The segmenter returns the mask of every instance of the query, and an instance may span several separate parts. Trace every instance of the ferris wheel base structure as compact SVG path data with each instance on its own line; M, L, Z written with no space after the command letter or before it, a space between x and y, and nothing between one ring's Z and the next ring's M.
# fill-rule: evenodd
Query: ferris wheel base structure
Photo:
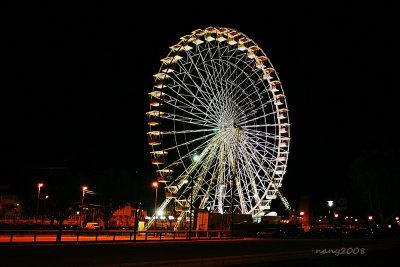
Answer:
M192 209L209 211L219 213L236 213L260 216L269 211L273 200L279 197L290 212L290 206L280 189L286 172L290 140L290 129L289 112L281 81L270 60L261 48L251 39L237 30L220 27L209 27L197 30L180 38L180 42L170 47L169 55L161 60L161 67L154 77L153 89L149 93L150 109L147 113L148 133L148 143L151 148L151 161L156 167L157 181L164 185L165 199L155 211L164 211L171 203L182 221L189 217ZM146 225L146 230L152 225L157 212ZM179 221L174 228L179 228Z

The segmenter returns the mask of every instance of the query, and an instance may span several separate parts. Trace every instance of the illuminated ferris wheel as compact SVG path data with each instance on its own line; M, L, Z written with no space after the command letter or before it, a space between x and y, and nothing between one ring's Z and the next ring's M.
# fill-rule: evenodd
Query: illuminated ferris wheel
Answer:
M250 214L254 216L266 214L271 206L271 201L279 196L287 208L290 206L279 190L286 170L289 151L290 135L288 109L281 82L269 59L260 47L252 40L242 33L232 29L216 27L195 30L191 34L181 37L179 43L170 47L170 53L163 59L158 73L154 75L154 85L150 94L150 109L147 113L147 122L149 126L148 141L152 148L151 154L152 164L157 166L157 179L159 183L164 183L165 199L157 210L163 210L172 203L182 219L188 217L191 204L197 209L203 209L212 212ZM154 222L152 220L147 223L147 229Z

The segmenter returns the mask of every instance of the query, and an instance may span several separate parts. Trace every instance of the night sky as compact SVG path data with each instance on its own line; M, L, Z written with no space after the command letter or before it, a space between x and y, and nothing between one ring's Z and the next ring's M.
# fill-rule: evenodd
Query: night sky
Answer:
M399 29L394 26L394 7L382 1L360 5L334 2L331 6L312 5L301 1L296 6L265 1L263 5L244 3L217 6L199 2L190 7L167 5L115 6L97 0L85 5L10 7L3 18L1 36L2 57L1 124L1 184L16 188L33 186L38 176L45 177L46 171L34 173L28 170L46 166L71 165L93 170L107 167L126 170L139 170L144 185L150 184L156 173L150 162L145 111L149 109L147 93L152 89L153 74L157 73L161 59L167 55L170 46L179 42L179 38L196 29L211 26L229 27L244 33L255 41L268 55L282 80L290 112L292 139L287 173L282 189L287 198L295 202L302 195L310 195L319 200L340 195L351 196L353 190L349 170L354 160L362 151L396 138L397 85L395 89L394 69L395 39ZM96 182L89 178L91 188L96 188Z

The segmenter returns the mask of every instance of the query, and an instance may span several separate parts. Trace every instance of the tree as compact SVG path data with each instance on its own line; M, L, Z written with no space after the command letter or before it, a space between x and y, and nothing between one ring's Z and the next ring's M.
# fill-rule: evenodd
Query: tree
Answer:
M400 156L398 144L391 143L393 144L384 144L376 148L363 152L354 162L353 167L351 172L354 180L355 185L361 196L368 205L371 211L375 213L378 216L382 226L385 227L388 221L392 219L396 213L400 211L400 207L398 199L398 191L400 188Z
M96 178L96 185L98 189L98 200L102 207L100 211L100 215L104 223L105 230L108 228L109 221L117 209L126 205L127 203L136 204L138 196L138 185L137 181L139 177L138 171L129 171L125 169L112 167L100 169L91 175Z

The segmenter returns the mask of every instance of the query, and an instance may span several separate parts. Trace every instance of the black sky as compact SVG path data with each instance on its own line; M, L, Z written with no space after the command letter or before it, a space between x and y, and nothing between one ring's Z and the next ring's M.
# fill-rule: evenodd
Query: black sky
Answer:
M304 194L315 194L319 196L351 193L351 181L348 171L354 158L362 151L396 137L394 125L396 121L397 104L394 71L395 40L398 30L395 26L394 7L388 2L369 4L334 3L330 5L314 5L303 2L291 5L265 1L261 4L242 3L217 6L209 3L199 3L195 6L171 5L135 5L118 6L95 0L89 4L54 6L6 7L2 25L2 49L1 132L1 184L19 184L32 178L23 171L28 167L52 165L65 162L93 169L109 166L124 169L141 169L144 174L144 184L151 180L152 168L146 142L147 128L145 114L149 107L147 93L152 89L153 75L158 71L160 60L168 54L168 47L178 42L180 37L196 29L211 26L231 27L245 33L263 48L279 73L287 98L290 112L292 141L287 174L283 189L290 200Z

